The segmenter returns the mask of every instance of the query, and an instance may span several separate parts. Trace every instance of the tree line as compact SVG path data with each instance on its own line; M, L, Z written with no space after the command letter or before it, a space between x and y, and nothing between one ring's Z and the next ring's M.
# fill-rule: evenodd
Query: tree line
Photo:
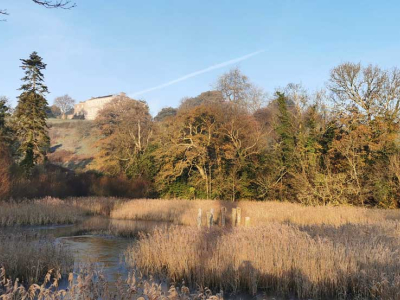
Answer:
M122 94L104 107L94 122L101 138L95 146L100 150L95 161L101 177L120 180L114 191L135 190L139 196L236 200L245 199L293 201L309 205L344 204L398 208L400 196L400 146L399 141L400 73L397 69L385 70L375 66L363 66L358 63L344 63L331 70L326 89L311 93L298 84L289 84L268 96L236 67L218 78L212 90L191 98L184 98L178 108L166 107L153 118L146 102L134 100ZM35 168L46 163L46 150L49 144L44 113L46 88L41 81L41 61L31 55L30 60L35 61L37 72L30 69L31 62L23 61L23 69L27 72L16 111L10 115L4 102L0 102L0 126L2 134L0 168L0 194L5 181L18 169L27 179Z
M121 96L101 112L96 121L103 137L99 144L102 171L112 176L123 174L130 178L144 178L151 183L155 193L165 197L223 199L289 200L311 205L322 204L343 204L394 207L399 205L400 180L399 131L400 87L400 73L397 69L385 70L371 65L364 67L360 64L344 63L331 70L326 90L310 93L299 84L290 84L278 90L269 98L243 74L236 68L221 76L216 82L214 90L205 92L196 97L183 99L179 108L165 108L153 119L146 104Z

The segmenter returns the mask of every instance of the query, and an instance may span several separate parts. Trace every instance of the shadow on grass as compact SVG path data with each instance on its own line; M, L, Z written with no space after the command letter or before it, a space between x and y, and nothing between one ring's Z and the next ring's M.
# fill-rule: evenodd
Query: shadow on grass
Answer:
M62 144L59 144L55 145L51 147L50 148L50 153L52 153L56 152L56 150L62 147Z

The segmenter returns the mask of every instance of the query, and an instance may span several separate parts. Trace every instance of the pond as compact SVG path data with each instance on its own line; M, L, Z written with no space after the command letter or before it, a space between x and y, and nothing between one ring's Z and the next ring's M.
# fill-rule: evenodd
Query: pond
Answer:
M49 235L55 237L57 243L62 243L71 250L74 257L76 270L83 264L95 264L102 269L103 273L108 281L112 283L117 281L121 276L124 280L132 269L124 261L124 253L128 246L133 243L140 232L147 233L159 228L172 226L170 223L149 221L118 220L101 217L90 217L77 224L69 225L43 226L34 226L18 227L3 229L9 232L24 232L36 235ZM240 294L236 295L224 295L226 299L281 299L279 298L260 294L255 297L245 294ZM60 284L61 288L67 288L67 282L63 280ZM163 281L163 289L168 290L168 285Z
M110 282L116 281L121 276L125 279L129 271L124 261L124 252L131 243L133 243L140 232L147 233L157 228L172 226L171 224L163 222L123 220L116 220L103 217L91 217L72 225L29 226L21 226L2 228L1 231L8 234L26 233L30 236L50 236L54 237L57 243L61 243L68 247L74 256L76 270L81 264L96 264L104 273Z
M123 238L104 236L87 235L79 236L65 237L58 239L70 248L74 256L75 262L75 269L78 269L80 264L95 264L100 267L109 282L113 282L117 281L119 277L126 278L129 271L129 269L124 262L123 254L126 249L133 240Z

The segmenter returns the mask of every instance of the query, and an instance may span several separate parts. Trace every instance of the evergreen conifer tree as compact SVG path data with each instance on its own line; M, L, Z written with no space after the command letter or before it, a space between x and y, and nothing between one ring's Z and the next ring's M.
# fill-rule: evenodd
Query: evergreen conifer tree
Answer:
M6 118L9 109L7 105L7 98L3 97L0 97L0 136L2 136L5 130L6 124Z
M11 148L14 142L12 129L7 119L10 117L10 109L8 105L8 100L5 96L1 96L0 99L0 143L2 147L6 147Z
M44 76L42 72L46 67L41 58L36 52L33 52L28 59L21 59L22 63L21 67L25 72L25 76L21 79L23 83L20 89L22 92L19 98L15 113L15 120L16 118L15 128L20 144L18 150L22 157L21 164L28 174L35 165L42 163L46 160L46 154L49 147L50 140L48 134L48 128L46 122L47 117L46 112L48 105L45 95L48 91L47 87L44 83Z
M276 131L280 137L281 151L281 155L283 163L285 167L291 167L293 164L293 158L295 146L295 137L293 133L293 127L290 113L289 112L287 102L287 98L283 93L277 92L277 100L279 113L278 116L278 120L279 122Z

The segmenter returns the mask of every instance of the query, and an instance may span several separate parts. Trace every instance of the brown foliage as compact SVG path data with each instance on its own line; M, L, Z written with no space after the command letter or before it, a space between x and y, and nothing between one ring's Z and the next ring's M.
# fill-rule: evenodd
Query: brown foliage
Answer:
M150 185L148 181L141 179L129 179L124 176L107 176L91 172L77 173L59 166L51 164L46 165L34 168L32 176L28 178L22 175L14 174L10 194L13 199L34 198L46 197L46 196L66 198L64 197L89 196L111 196L135 198L145 197L149 195Z
M96 123L103 137L96 145L101 149L98 158L99 169L112 176L124 174L134 177L141 177L145 176L145 169L140 167L140 158L146 151L150 143L153 132L153 122L147 104L143 102L134 100L125 96L119 96L104 107L99 113L96 119Z
M168 189L168 185L183 178L188 178L188 183L197 190L202 191L205 198L229 198L235 201L237 193L240 193L241 182L240 174L245 166L259 153L262 142L262 134L261 127L254 117L231 103L204 103L199 105L180 110L174 119L170 119L163 123L160 132L160 146L156 152L156 159L160 161L161 167L156 177L156 183L161 191ZM248 180L242 186L249 185Z
M142 179L129 179L122 175L117 177L113 177L103 176L93 181L89 191L90 195L108 197L112 196L115 197L142 198L148 195L150 186L150 182Z
M0 199L6 198L9 194L11 187L11 178L10 173L11 169L12 161L8 148L0 141Z

